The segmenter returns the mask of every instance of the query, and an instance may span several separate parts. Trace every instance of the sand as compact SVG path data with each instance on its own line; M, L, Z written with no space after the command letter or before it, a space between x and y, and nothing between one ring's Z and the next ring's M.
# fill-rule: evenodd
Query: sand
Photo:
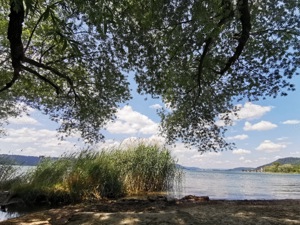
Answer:
M177 200L158 196L142 199L133 198L114 200L103 200L95 202L66 206L54 209L50 209L32 213L16 218L1 222L0 225L46 225L50 224L57 225L69 224L76 225L89 225L93 224L114 225L196 225L200 224L215 225L220 225L224 224L231 225L251 224L255 225L276 224L280 225L289 224L300 224L300 200L239 200L235 201L231 200L209 200L206 198L199 198L195 196L189 196L183 199Z

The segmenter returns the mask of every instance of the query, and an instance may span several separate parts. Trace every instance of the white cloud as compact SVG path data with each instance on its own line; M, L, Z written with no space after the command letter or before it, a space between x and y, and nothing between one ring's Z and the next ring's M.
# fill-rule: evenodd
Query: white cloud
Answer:
M247 123L246 121L243 129L246 131L250 131L254 130L261 131L273 129L277 127L277 125L267 121L262 121L258 123L254 124L251 124L251 123L247 121Z
M239 160L242 161L243 164L248 164L252 163L252 161L248 159L247 159L244 157L240 157Z
M273 107L271 106L263 106L254 104L250 102L246 102L244 105L240 104L236 105L237 110L235 113L233 112L228 115L228 117L232 120L232 124L228 124L230 125L234 125L236 124L235 121L242 120L248 120L257 119L261 117L268 112L272 110ZM216 125L219 126L223 126L227 125L224 120L220 119L221 120L216 121ZM222 114L218 117L221 118L225 116L225 114Z
M236 149L232 151L232 154L241 154L239 155L245 154L249 154L252 152L250 150L240 149Z
M231 140L244 140L248 138L248 135L242 134L243 135L238 135L229 137L226 139Z
M66 152L72 151L76 150L74 146L77 142L72 142L68 140L58 140L57 136L57 132L45 129L25 128L19 129L7 129L7 136L1 137L0 148L7 152L11 152L12 154L16 154L37 156L41 155L52 156L59 156Z
M159 109L163 107L159 104L153 104L155 105L151 105L150 108L155 109Z
M245 106L239 105L236 106L241 108L240 109L237 113L237 118L235 119L248 119L246 120L252 119L256 119L261 117L266 113L272 110L272 106L263 106L254 104L250 102L247 102L243 105Z
M283 149L287 147L285 144L279 143L273 143L273 142L269 140L266 140L260 144L256 149L256 150L260 151L264 151L269 153L281 151Z
M282 123L288 125L293 125L300 124L300 120L287 120Z
M20 116L16 117L12 117L8 119L9 124L26 125L40 125L40 123L35 119L31 117L24 113L23 112ZM34 111L30 108L27 109L31 112L32 112Z
M284 141L290 139L287 137L281 137L276 139L279 141Z
M209 152L202 154L198 153L192 156L191 158L194 159L203 159L201 160L205 159L217 157L221 156L223 154L220 152Z
M107 129L110 133L119 134L156 134L158 131L158 124L153 121L146 116L138 112L133 110L131 106L124 106L123 108L119 109L118 110L116 114L117 119L115 120L117 121L112 122L107 125Z

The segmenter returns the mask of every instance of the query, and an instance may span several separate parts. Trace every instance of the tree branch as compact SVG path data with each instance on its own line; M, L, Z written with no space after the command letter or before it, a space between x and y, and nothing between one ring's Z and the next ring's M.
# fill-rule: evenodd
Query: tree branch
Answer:
M219 28L228 22L234 15L234 11L233 9L231 0L222 0L222 12L223 16L219 22L218 21L217 27ZM209 36L211 37L205 39L204 44L205 44L204 49L199 61L198 70L198 85L200 89L200 85L202 78L203 64L206 56L212 43L213 43L213 37Z
M30 44L34 33L38 26L38 25L42 20L44 16L45 13L46 12L42 13L35 25L31 33L25 48L24 50L24 54L28 48Z
M73 55L72 55L60 58L56 60L45 62L45 65L49 66L49 65L58 63L68 59L71 59L77 57L75 54Z
M230 68L240 56L248 40L250 35L251 25L251 19L248 4L248 0L239 0L237 4L238 6L238 10L240 14L240 19L242 26L242 30L240 38L238 40L238 44L232 57L229 58L225 66L219 73L219 74L223 74L230 69Z
M218 25L219 27L223 25L230 19L234 16L234 12L232 4L232 0L222 0L222 14L224 15L223 18L219 21Z
M197 73L198 81L198 85L200 89L201 83L202 79L203 80L202 76L203 66L204 60L209 50L209 48L212 43L213 39L210 37L211 38L207 38L204 43L205 43L204 49L199 61L198 70L198 75Z
M14 74L12 80L10 82L6 83L6 85L2 88L0 89L0 93L6 90L7 90L14 85L15 82L19 79L20 75L19 71L17 71L15 70L13 74Z
M35 66L39 68L42 68L49 71L58 76L66 80L67 82L70 86L70 88L74 94L74 95L76 99L80 99L78 95L75 90L74 84L72 79L66 75L60 72L54 68L46 65L42 63L40 63L36 61L26 57L24 57L24 62L28 63Z
M23 65L22 64L22 69L31 73L38 77L40 79L52 86L56 91L56 92L58 96L61 92L61 90L59 86L58 86L53 82L45 77L41 75L36 71L30 68Z

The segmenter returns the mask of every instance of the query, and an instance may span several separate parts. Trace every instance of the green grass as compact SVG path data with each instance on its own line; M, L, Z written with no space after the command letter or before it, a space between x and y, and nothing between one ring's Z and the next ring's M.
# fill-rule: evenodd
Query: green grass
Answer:
M24 177L22 182L14 185L11 190L26 202L33 204L39 204L43 203L52 204L66 203L106 198L118 198L124 196L149 193L150 192L162 192L170 190L180 183L181 176L181 172L176 165L176 160L173 158L168 150L157 145L147 145L139 142L136 146L125 149L104 149L99 152L93 151L83 151L77 154L66 156L54 161L47 158L39 164L35 170Z

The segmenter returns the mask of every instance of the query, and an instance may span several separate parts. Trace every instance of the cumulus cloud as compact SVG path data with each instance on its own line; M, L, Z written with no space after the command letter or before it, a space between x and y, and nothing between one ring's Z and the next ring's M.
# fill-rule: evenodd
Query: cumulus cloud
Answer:
M244 134L240 135L238 135L229 137L226 139L231 140L244 140L248 138L248 135Z
M230 125L234 125L236 124L235 121L242 120L248 120L257 119L261 117L268 112L272 110L272 106L263 106L251 103L252 102L246 102L244 105L240 104L236 105L237 110L235 113L233 112L228 115L228 117L232 120L232 124L228 124ZM222 114L219 116L220 120L216 121L216 125L219 126L223 126L227 125L223 119L221 118L225 116Z
M245 154L249 154L252 152L250 150L240 149L236 149L232 151L232 154L236 154L240 155Z
M153 104L155 105L151 105L150 108L155 109L159 109L163 107L159 104Z
M251 131L255 130L260 131L269 130L273 129L277 127L277 125L272 123L268 121L262 121L258 123L254 124L251 124L251 123L247 121L247 123L246 121L243 129L246 131Z
M285 144L279 143L273 143L273 142L269 140L266 140L260 144L256 149L256 150L261 151L267 152L269 153L281 151L283 149L287 147Z
M74 146L77 142L72 142L68 140L58 140L57 136L57 132L45 129L25 128L19 129L7 129L7 135L1 138L0 148L7 152L9 151L12 153L17 154L37 156L41 155L52 156L57 156L61 155L65 152L75 150Z
M109 123L106 128L110 133L117 134L156 134L158 131L158 124L153 121L146 116L138 112L133 110L131 106L124 106L124 107L118 110L116 114L117 119L113 122Z
M282 123L288 125L293 125L300 124L300 120L287 120Z
M23 114L24 115L14 118L9 118L8 121L10 124L25 125L40 125L40 123L36 120L27 115Z
M272 106L263 106L254 104L250 102L246 102L243 107L242 105L237 105L240 109L237 113L237 119L256 119L261 117L272 109Z

